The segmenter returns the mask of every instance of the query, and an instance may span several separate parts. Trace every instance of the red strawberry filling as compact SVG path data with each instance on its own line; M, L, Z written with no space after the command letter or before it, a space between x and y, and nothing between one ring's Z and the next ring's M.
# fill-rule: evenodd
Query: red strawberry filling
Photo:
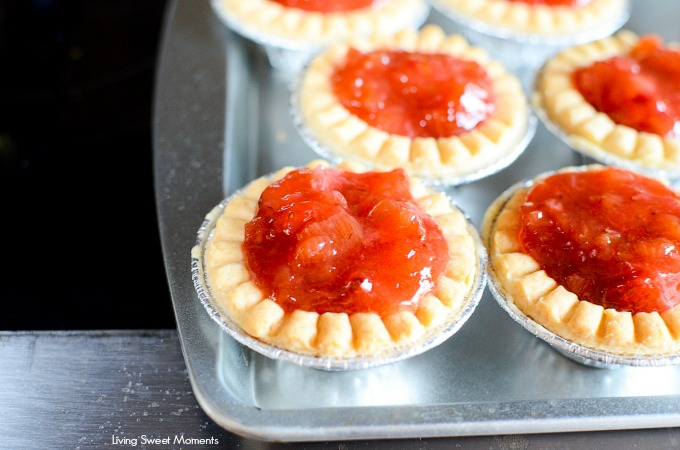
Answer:
M608 168L596 171L558 174L543 180L530 189L520 211L521 223L518 237L524 251L535 259L548 275L583 300L620 311L643 312L665 311L680 303L680 196L659 182L621 169Z
M484 68L474 61L462 60L446 54L424 54L402 51L380 50L364 53L350 48L344 65L337 68L332 78L334 92L344 107L370 125L389 133L411 137L450 137L472 130L489 117L495 110L492 82Z
M448 245L435 220L420 209L410 194L408 178L401 168L388 172L352 173L330 168L296 169L265 189L260 199L256 217L245 226L244 252L247 266L259 287L288 312L297 309L318 312L371 312L386 314L415 309L420 298L432 290L449 261Z

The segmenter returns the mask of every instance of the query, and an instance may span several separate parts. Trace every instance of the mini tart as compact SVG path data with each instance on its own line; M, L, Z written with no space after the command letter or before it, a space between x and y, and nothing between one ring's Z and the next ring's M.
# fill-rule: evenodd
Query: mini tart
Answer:
M406 27L419 26L425 19L429 10L429 4L424 0L390 0L379 2L372 7L346 12L324 13L307 11L297 8L287 7L270 0L212 0L213 7L226 19L230 26L245 36L264 42L269 42L286 47L322 47L334 42L340 41L354 35L367 35L378 32L391 33Z
M286 167L269 177L259 178L209 213L206 220L216 223L203 251L198 245L193 251L193 259L202 261L210 292L209 311L214 318L235 324L238 332L232 335L238 339L246 335L258 344L272 345L275 351L269 353L279 358L281 350L294 354L325 359L326 362L306 364L321 369L343 369L346 365L333 365L333 360L363 359L369 361L360 367L371 366L371 358L383 358L381 363L387 362L396 354L416 354L439 343L461 325L476 305L484 285L484 250L473 229L462 212L453 206L444 194L431 191L416 180L411 180L411 191L419 206L435 219L447 240L451 260L432 292L421 299L415 312L400 312L383 317L374 313L319 313L297 310L287 313L259 289L245 265L242 247L245 224L255 216L259 197L268 185L284 176L294 168ZM362 171L355 164L341 164L338 168L355 172ZM323 161L313 161L308 167L329 164Z
M546 174L528 183L521 183L509 189L494 202L485 213L482 225L482 238L488 252L489 262L488 269L490 281L504 301L515 306L527 317L554 334L569 342L611 355L627 357L662 356L676 356L680 351L680 305L659 313L635 313L606 309L599 305L581 299L547 275L536 260L522 251L517 235L520 224L519 210L531 186ZM560 171L587 170L596 170L602 166L593 165L580 168L565 168Z
M618 28L628 14L629 4L624 0L593 0L585 6L577 7L536 5L506 0L433 0L434 5L440 7L451 17L468 24L473 28L486 31L492 34L501 34L532 35L536 38L544 37L546 38L564 36L573 42L578 40L580 33L593 33L603 28L608 31L613 26ZM614 19L616 24L610 25Z
M437 25L426 25L421 31L403 30L393 35L378 35L334 45L313 59L304 74L293 102L298 111L298 125L302 134L318 153L335 160L353 160L380 170L402 167L411 175L447 184L458 184L485 176L511 163L525 148L534 131L534 120L520 82L498 62L491 59L485 50L471 45L460 35L447 35ZM331 77L337 67L343 65L350 47L365 52L379 49L400 50L430 54L446 54L462 59L476 62L484 68L492 82L496 108L488 118L470 131L451 137L409 137L386 132L368 124L347 110L333 93Z
M639 36L628 30L623 30L612 36L598 41L572 47L562 51L546 62L535 81L535 90L532 96L532 104L549 129L575 149L601 162L614 165L625 166L655 175L659 174L676 175L680 172L680 140L676 137L664 137L615 123L607 114L599 112L585 100L572 81L572 73L577 69L615 56L628 54L639 41Z

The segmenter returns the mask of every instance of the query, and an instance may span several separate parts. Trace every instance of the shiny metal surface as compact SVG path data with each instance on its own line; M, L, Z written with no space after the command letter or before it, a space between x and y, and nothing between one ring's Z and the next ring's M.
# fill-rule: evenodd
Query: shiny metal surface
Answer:
M275 361L249 351L228 336L207 316L193 288L190 266L191 249L204 216L221 199L257 176L287 165L302 165L316 156L299 138L288 112L288 77L272 71L263 52L227 30L213 14L208 1L177 1L169 13L158 75L155 129L155 167L158 207L165 258L181 343L193 392L204 411L218 424L237 435L268 441L308 441L423 438L667 427L680 426L680 386L677 367L647 368L632 367L606 372L567 359L517 325L486 292L474 314L453 338L425 354L388 366L354 372L331 373ZM448 191L478 227L485 208L505 188L536 173L578 163L578 155L540 126L533 141L513 165L495 175ZM671 2L658 2L654 9L637 2L630 25L637 32L669 30L663 37L677 39L677 11ZM674 429L671 439L678 443Z
M177 333L173 330L151 330L105 331L0 333L0 448L4 450L65 449L84 450L103 449L231 449L254 450L422 450L476 449L497 450L537 448L544 450L587 447L594 441L602 450L674 449L680 441L680 429L651 429L611 432L523 435L454 437L444 439L354 440L331 442L277 443L248 439L226 430L207 416L194 397Z

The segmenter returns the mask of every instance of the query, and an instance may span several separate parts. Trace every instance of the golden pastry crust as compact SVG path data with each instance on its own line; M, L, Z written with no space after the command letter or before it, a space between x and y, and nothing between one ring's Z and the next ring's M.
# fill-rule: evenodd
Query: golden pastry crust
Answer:
M418 204L436 220L449 245L450 262L433 291L421 299L415 312L402 312L383 317L372 313L317 313L298 310L288 314L258 288L245 265L242 247L245 224L255 216L258 200L263 190L271 183L281 178L293 168L287 167L279 171L270 178L257 179L228 201L222 210L209 213L213 219L218 215L212 235L206 244L203 262L216 308L220 314L230 318L248 335L270 345L299 354L342 359L358 357L369 357L373 354L418 344L420 340L430 338L440 329L458 318L468 303L481 273L479 249L474 233L462 212L453 206L445 195L430 190L414 179L411 183L411 191ZM361 168L351 164L342 164L337 168L358 172ZM322 161L313 161L309 166L329 164Z
M628 126L617 124L606 114L597 111L591 104L587 102L572 82L572 74L577 69L614 56L628 54L640 39L636 34L628 30L622 30L613 36L597 41L572 47L562 51L548 61L537 77L532 103L549 125L573 147L600 161L620 165L633 164L644 169L659 170L674 172L680 171L680 139L676 137L664 137L646 132L640 132Z
M482 227L482 238L488 250L490 280L496 285L507 301L513 304L524 314L543 327L566 340L598 351L625 356L669 355L680 353L680 305L660 313L635 313L606 309L599 305L580 299L546 274L537 261L523 251L517 237L520 221L519 210L530 188L522 186L507 197L501 196L489 207L484 217ZM602 166L592 165L590 171ZM574 170L565 167L564 171Z
M609 23L627 14L628 2L624 0L593 0L588 4L578 8L562 6L530 5L526 3L503 0L436 0L436 4L440 6L450 13L462 19L469 20L517 33L550 36L562 35L569 36L583 32L590 32Z
M238 29L251 36L257 36L264 40L296 42L306 47L310 46L314 47L323 46L342 40L354 35L367 35L378 32L383 33L391 33L406 27L419 25L426 17L429 7L425 0L391 0L380 2L374 6L353 11L331 13L309 12L301 9L287 7L270 0L212 0L213 7L224 17Z
M445 182L478 173L517 156L518 149L528 132L530 117L528 102L518 79L507 71L500 63L491 59L485 50L470 45L460 35L447 35L437 25L426 25L421 31L403 30L393 35L381 35L334 45L314 58L307 69L301 82L297 103L303 132L336 158L356 161L381 170L402 167L411 175ZM484 67L492 81L496 100L496 111L475 129L457 136L442 138L412 138L388 133L368 124L351 113L342 105L333 92L331 77L336 68L343 63L350 46L364 52L379 49L394 49L424 53L439 53L477 62Z

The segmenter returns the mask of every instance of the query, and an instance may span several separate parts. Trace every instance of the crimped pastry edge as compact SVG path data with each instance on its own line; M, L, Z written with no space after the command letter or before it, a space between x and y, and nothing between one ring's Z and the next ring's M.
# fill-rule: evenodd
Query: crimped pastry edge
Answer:
M401 166L411 175L442 185L459 184L475 180L495 172L512 163L527 146L535 130L535 120L520 81L499 62L492 59L483 48L470 45L462 35L447 34L437 25L429 24L418 30L405 30L389 35L375 35L368 38L358 38L334 45L317 55L310 63L297 81L292 98L293 110L297 125L303 137L319 154L333 161L353 160L381 171ZM443 53L477 62L485 68L494 85L497 109L489 118L473 130L458 136L443 138L410 138L385 132L364 122L345 109L333 94L329 78L337 65L343 62L347 51L351 46L363 51L382 48L431 53Z
M227 199L209 213L199 235L199 241L192 251L192 266L194 282L201 300L211 316L230 334L242 343L265 355L320 369L339 370L370 367L396 361L417 354L440 343L460 328L474 310L481 296L486 280L485 270L486 256L478 236L462 212L443 195L429 189L416 180L412 180L412 194L430 210L437 212L435 219L439 223L450 245L450 253L464 258L464 264L449 265L433 294L425 297L416 313L401 313L383 319L374 314L329 314L320 316L315 313L299 312L286 315L281 308L263 295L251 280L241 254L235 255L231 250L221 262L210 262L210 247L215 242L239 246L243 239L242 231L238 232L246 222L243 205L255 202L261 192L270 182L280 178L294 167L285 167L271 176L259 178L246 186L239 194ZM321 349L317 344L311 325L322 321L341 330L342 336L347 337L348 322L353 341L356 333L367 333L371 339L357 342L349 351L336 343L327 343L320 335ZM346 170L360 171L365 170L355 164L346 163L337 166ZM287 333L301 324L304 331L301 335ZM215 270L221 270L222 281L210 274ZM314 161L307 166L330 165L324 161ZM267 319L257 319L257 313L265 311ZM378 328L376 333L367 332L374 326ZM215 228L205 227L205 223L212 223ZM255 336L242 328L247 328L259 336ZM231 206L234 199L238 199L236 206ZM224 227L219 226L218 221L224 221Z
M539 337L551 343L556 349L580 362L597 361L604 364L599 367L615 364L639 366L653 366L680 363L680 305L661 313L630 313L607 309L587 301L581 300L547 275L532 257L522 252L516 237L518 214L518 209L530 187L541 179L556 173L601 169L603 165L593 164L579 167L566 167L559 170L542 174L531 180L525 180L509 188L494 201L486 211L482 221L481 234L489 259L487 269L492 292L503 308L520 323Z
M607 58L628 53L639 42L639 36L630 30L624 29L612 36L592 42L575 46L562 50L546 62L536 76L534 90L531 96L531 102L534 109L550 131L566 142L572 148L600 162L643 172L651 176L666 176L670 178L680 178L680 138L670 137L662 137L652 133L640 132L630 127L614 123L606 114L596 111L583 97L571 81L571 74L577 69ZM679 47L677 43L665 43L669 47Z
M583 42L604 37L620 27L630 14L630 3L626 0L594 0L587 5L577 8L562 6L532 5L504 0L432 0L435 7L442 10L447 16L458 22L487 34L539 44L544 43L557 44L573 42Z
M310 12L299 9L286 7L270 0L211 0L212 6L218 14L232 29L253 40L286 48L305 49L319 48L334 42L341 41L355 35L363 35L375 33L391 33L403 28L420 26L426 19L430 8L426 0L392 0L380 3L375 6L354 11L329 13Z

